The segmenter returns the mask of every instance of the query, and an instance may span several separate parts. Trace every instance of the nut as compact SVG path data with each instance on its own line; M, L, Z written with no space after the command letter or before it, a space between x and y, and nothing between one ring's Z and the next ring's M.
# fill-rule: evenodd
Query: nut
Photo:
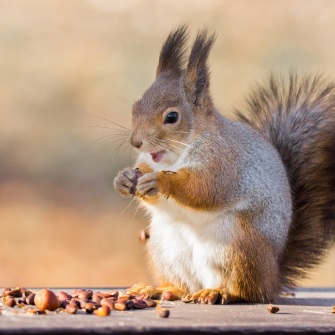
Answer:
M114 306L115 310L123 311L127 309L127 307L126 303L122 302L116 302Z
M94 293L92 296L92 301L98 304L99 305L101 305L101 301L103 298L103 296L102 295L98 293Z
M100 301L101 306L107 306L111 309L116 309L114 308L115 304L115 300L114 299L116 298L105 298Z
M41 290L35 294L34 302L37 307L42 310L48 310L52 311L55 310L60 307L60 303L56 295L50 290L46 289Z
M33 293L29 295L25 298L26 304L30 305L34 305L35 303L34 304L35 294Z
M12 308L16 306L16 299L14 297L10 296L7 296L3 298L3 301L7 306Z
M133 308L138 309L142 309L147 307L147 305L145 301L143 300L138 299L134 299L130 301L134 302L133 303ZM128 308L128 303L127 306Z
M65 311L70 314L74 314L77 313L78 309L77 304L73 301L72 301L65 306Z
M332 307L332 313L335 313L335 305L333 306Z
M111 310L110 309L108 306L103 306L94 311L94 314L98 316L107 316L109 315Z
M269 304L267 308L270 313L276 313L280 310L278 306L275 306L271 304Z
M67 300L61 300L60 303L60 307L64 308L65 309L68 304L72 303L78 307L76 303L76 302L73 301L69 299L65 299Z
M27 289L21 289L22 293L25 297L27 297L35 292L32 291Z
M156 301L149 298L142 300L146 303L147 307L156 307L157 305Z
M22 297L22 292L20 288L18 287L14 289L13 290L9 289L6 288L3 293L3 295L9 296L13 297L18 298Z
M170 301L174 301L179 299L179 297L171 291L164 291L162 294L161 299L164 300Z
M116 299L118 298L120 294L119 291L115 290L116 291L113 291L109 293L105 293L104 296L105 298L112 297L116 298Z
M87 314L92 314L94 310L95 311L98 307L98 305L96 303L92 302L87 302L85 305L84 309L85 309Z
M71 295L70 295L67 293L63 291L59 291L58 294L58 299L62 301L62 300L66 300L71 299Z
M91 299L93 294L93 291L91 290L84 290L84 292L80 293L78 296L79 299Z
M71 295L73 298L77 298L79 295L85 291L85 289L75 289L71 294Z
M156 306L156 310L157 312L159 317L164 318L168 318L170 314L170 311L168 309L164 308L163 308L159 305Z

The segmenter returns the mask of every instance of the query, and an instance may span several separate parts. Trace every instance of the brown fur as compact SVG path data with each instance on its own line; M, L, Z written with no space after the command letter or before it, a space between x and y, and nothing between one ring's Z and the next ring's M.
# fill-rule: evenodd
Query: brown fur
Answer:
M230 247L228 252L231 259L230 266L228 270L227 288L230 295L230 299L254 302L269 302L273 301L277 298L280 286L279 279L279 271L277 263L276 254L270 242L255 229L250 226L250 219L248 214L245 213L240 215L240 233L238 237Z
M258 86L248 100L247 110L238 113L240 120L251 125L263 134L278 150L287 169L292 190L294 207L294 215L290 230L286 248L280 260L280 275L282 284L292 286L298 277L306 276L307 270L320 262L335 237L335 83L326 80L319 76L303 76L299 78L295 72L286 77L278 77L272 76L266 86Z

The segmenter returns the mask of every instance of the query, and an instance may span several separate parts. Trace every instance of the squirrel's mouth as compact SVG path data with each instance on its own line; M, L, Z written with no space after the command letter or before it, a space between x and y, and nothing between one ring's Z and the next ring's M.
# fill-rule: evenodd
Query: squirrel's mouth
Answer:
M152 156L153 161L157 163L160 162L166 152L165 150L162 150L157 152L151 153L150 152L151 158Z

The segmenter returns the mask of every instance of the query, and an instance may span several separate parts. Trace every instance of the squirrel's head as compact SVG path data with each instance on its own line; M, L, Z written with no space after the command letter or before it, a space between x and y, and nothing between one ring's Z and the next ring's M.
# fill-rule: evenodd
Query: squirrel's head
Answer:
M209 91L209 72L207 64L207 59L215 38L215 34L209 35L206 30L199 32L193 44L187 61L185 44L187 36L186 26L181 26L170 33L163 45L160 54L155 81L139 101L135 102L132 112L132 129L130 137L130 143L141 152L151 154L153 161L160 162L173 163L192 143L204 130L213 111L213 106Z

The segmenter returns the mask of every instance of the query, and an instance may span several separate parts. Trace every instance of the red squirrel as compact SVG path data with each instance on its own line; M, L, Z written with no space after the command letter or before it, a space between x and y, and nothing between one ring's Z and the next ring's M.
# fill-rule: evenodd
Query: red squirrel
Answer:
M133 106L130 144L140 152L135 166L119 172L114 182L115 189L123 196L136 197L150 215L149 238L146 244L149 263L158 286L135 285L127 291L134 294L146 294L157 298L167 296L171 299L181 299L210 304L240 301L266 303L275 301L284 288L293 287L298 279L304 277L309 269L318 264L335 239L335 84L319 76L306 75L301 77L292 72L287 75L271 76L269 82L254 88L242 109L236 112L236 120L231 120L217 112L210 94L210 78L207 60L216 37L205 29L198 33L187 56L186 50L187 26L179 26L169 34L162 47L154 83Z

